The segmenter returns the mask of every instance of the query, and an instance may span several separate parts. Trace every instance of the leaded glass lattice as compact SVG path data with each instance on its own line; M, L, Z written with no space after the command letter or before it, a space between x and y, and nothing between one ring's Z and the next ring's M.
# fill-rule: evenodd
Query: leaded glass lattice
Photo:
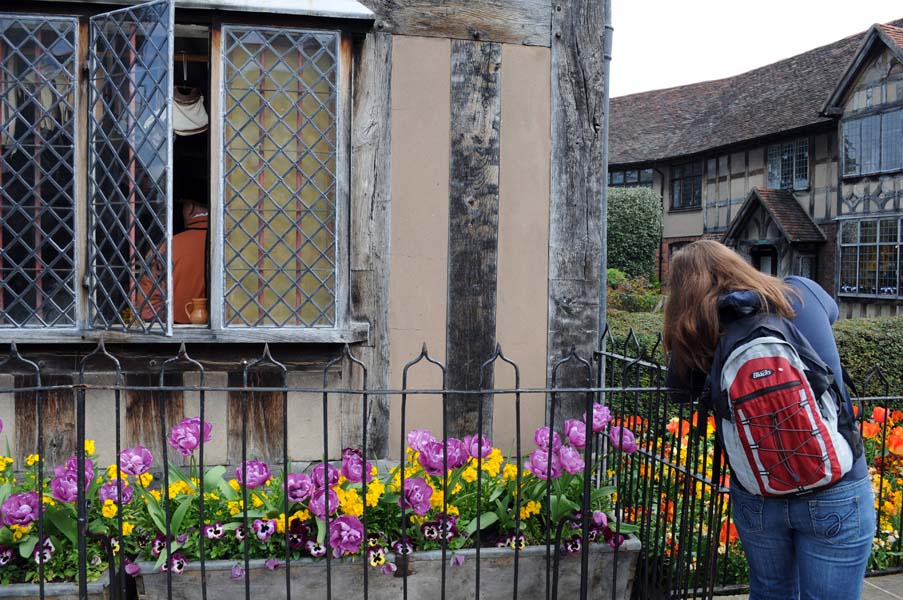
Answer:
M3 14L0 18L0 328L31 328L74 327L76 323L75 211L75 139L77 24L75 19Z
M170 0L161 0L96 16L91 19L92 66L90 91L89 222L90 323L95 328L165 333L171 331L171 303L168 299L171 267L168 255L171 226L169 178L172 137L170 122L173 13Z
M336 206L338 34L332 33L227 26L223 28L224 115L223 150L224 324L230 326L285 327L334 327L336 320Z

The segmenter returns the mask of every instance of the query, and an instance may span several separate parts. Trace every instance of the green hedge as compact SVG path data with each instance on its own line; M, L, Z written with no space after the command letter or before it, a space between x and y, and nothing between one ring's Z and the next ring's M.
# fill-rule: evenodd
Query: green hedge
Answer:
M890 395L900 394L903 389L903 317L874 319L845 319L835 323L834 330L843 363L856 383L861 388L866 378L875 366L879 366L887 380ZM630 313L611 309L608 314L608 322L620 349L627 334L632 329L640 342L649 352L662 329L663 313ZM883 384L876 381L864 392L870 395L881 395L885 393Z
M607 247L608 267L618 269L632 276L642 275L651 279L655 274L655 255L660 243L662 228L662 212L661 197L650 188L638 187L625 188L616 187L608 189L608 213L607 217L608 229Z

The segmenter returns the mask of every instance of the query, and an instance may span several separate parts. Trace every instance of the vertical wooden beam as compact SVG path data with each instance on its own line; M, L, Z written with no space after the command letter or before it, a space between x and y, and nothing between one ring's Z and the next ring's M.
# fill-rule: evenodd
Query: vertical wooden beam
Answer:
M391 116L392 40L391 34L370 34L353 48L353 81L351 147L351 315L354 320L367 321L370 325L368 343L355 349L359 359L368 367L368 386L372 389L388 389L389 385L389 304L391 225ZM385 396L370 397L368 411L368 451L379 457L385 457L388 451L389 398ZM342 410L343 447L361 445L361 399L353 398L352 404Z
M43 390L42 413L44 475L51 474L54 466L64 463L75 450L75 412L73 392L69 390ZM29 454L38 453L38 420L36 391L17 391L14 395L17 464L20 468L24 468L26 458ZM72 376L56 375L42 375L41 382L43 386L67 386L73 383ZM34 376L15 375L14 384L15 389L34 387L36 383Z
M448 384L453 389L477 389L480 384L480 367L494 352L496 336L496 319L501 97L501 44L455 40L451 46L451 112L450 135L448 300L447 337ZM477 396L452 396L449 400L449 434L457 436L477 433L479 402ZM483 408L483 432L490 436L492 429L492 408L487 401ZM491 378L483 381L484 386L492 386Z
M241 464L243 425L247 423L247 460L256 459L272 464L281 464L283 456L282 421L283 398L281 392L228 392L228 420L227 459L230 464ZM270 370L256 370L248 374L248 388L273 387L281 387L287 384L281 373ZM243 372L229 372L228 377L228 386L237 388L243 386ZM247 409L245 414L242 407L243 396L247 396Z
M550 233L549 238L549 315L548 360L549 378L554 366L571 347L575 347L580 356L590 360L599 335L600 316L605 310L606 226L605 186L606 108L604 102L605 52L603 38L605 10L609 3L596 0L558 0L552 6L551 80L552 92ZM566 398L560 405L562 414L555 419L582 414L582 398ZM579 368L560 373L559 385L586 385Z
M153 456L162 458L162 442L160 428L160 392L141 390L126 390L125 398L126 412L126 439L125 446L143 445L148 448ZM172 427L180 422L185 416L183 406L183 395L181 391L165 391L164 396L164 404L166 435L168 437ZM126 373L125 378L126 386L145 387L158 387L160 382L158 373ZM165 376L164 386L181 386L183 382L182 374L174 372ZM170 448L168 454L170 460L176 462L182 457Z

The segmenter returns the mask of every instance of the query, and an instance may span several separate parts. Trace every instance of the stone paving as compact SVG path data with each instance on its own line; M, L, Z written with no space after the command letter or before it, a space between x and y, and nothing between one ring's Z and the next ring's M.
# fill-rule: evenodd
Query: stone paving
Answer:
M863 583L862 596L862 600L903 600L903 574L888 575L866 578ZM718 596L716 600L748 600L748 595ZM842 598L822 599L825 600L848 600Z

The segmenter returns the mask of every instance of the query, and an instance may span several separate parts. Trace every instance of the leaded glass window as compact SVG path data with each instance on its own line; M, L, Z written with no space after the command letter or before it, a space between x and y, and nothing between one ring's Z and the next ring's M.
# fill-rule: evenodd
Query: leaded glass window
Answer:
M76 326L75 189L75 141L77 20L33 16L0 16L0 328L70 328Z
M903 169L903 110L898 109L847 121L843 125L843 172L845 176L866 175Z
M226 326L289 327L332 327L336 322L337 253L337 204L338 34L228 26L223 29L223 154L224 322Z
M841 237L840 241L841 263L839 292L843 295L860 295L886 297L901 297L901 259L899 246L901 242L901 219L896 217L873 220L844 221L841 225Z
M808 139L804 138L790 142L772 145L767 148L767 161L768 187L775 189L805 189L809 187L809 152Z

